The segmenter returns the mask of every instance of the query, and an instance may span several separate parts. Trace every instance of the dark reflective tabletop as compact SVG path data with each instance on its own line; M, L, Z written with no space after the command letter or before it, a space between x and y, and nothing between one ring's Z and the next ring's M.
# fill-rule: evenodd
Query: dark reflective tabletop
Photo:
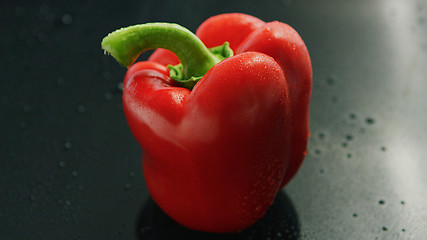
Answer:
M423 1L378 0L374 1L317 1L313 0L249 1L147 1L122 2L112 1L1 1L0 6L0 130L0 239L373 239L424 239L427 232L427 96L427 3ZM101 39L112 30L133 24L157 21L176 22L194 31L207 17L225 12L241 12L253 15L265 21L279 20L293 26L303 38L310 52L314 71L310 121L311 134L308 155L297 177L279 193L273 206L261 221L239 234L216 235L190 231L173 222L154 203L145 186L141 169L141 151L128 129L121 104L121 82L126 70L109 57L103 55L100 45Z

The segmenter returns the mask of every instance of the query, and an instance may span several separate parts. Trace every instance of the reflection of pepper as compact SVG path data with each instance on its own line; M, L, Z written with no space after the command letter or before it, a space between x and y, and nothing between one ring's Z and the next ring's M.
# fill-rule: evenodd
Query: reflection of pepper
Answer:
M251 225L263 216L272 203L277 192L295 175L305 155L308 135L308 108L311 89L312 73L310 59L305 45L296 31L284 23L276 22L265 23L254 17L238 13L218 15L205 21L196 32L201 41L189 31L175 24L160 23L136 25L113 32L103 40L102 47L122 64L130 67L124 79L123 99L124 111L132 133L144 150L143 167L146 183L153 198L166 213L178 222L193 229L214 232L228 232L241 230ZM156 50L147 62L133 63L140 53L150 48L165 48ZM167 70L166 64L176 64Z

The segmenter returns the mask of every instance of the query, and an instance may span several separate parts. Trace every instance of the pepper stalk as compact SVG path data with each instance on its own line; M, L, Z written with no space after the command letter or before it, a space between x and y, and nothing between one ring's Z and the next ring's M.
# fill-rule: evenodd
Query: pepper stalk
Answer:
M192 89L199 79L200 80L207 71L219 62L233 55L232 50L227 42L220 46L208 49L204 44L197 36L187 29L177 24L167 23L146 23L119 29L109 34L102 41L101 46L105 53L111 54L119 63L128 68L133 64L141 53L150 49L162 48L167 49L175 53L181 63L175 66L169 66L170 74L171 78L177 82L180 86Z

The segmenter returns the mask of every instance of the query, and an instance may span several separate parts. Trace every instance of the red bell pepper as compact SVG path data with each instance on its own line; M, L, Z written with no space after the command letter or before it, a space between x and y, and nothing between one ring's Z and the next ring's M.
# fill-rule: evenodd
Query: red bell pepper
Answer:
M295 175L305 156L309 132L308 125L308 110L311 91L312 73L310 58L305 45L296 31L287 25L278 21L266 23L250 15L235 13L211 17L200 26L195 34L175 24L161 23L152 23L137 25L115 31L103 39L102 48L129 69L125 76L123 86L123 105L128 124L134 136L144 150L142 163L146 184L154 200L168 215L179 223L193 229L211 232L228 232L239 231L253 224L263 216L273 202L277 193ZM141 52L159 47L147 61L134 63Z

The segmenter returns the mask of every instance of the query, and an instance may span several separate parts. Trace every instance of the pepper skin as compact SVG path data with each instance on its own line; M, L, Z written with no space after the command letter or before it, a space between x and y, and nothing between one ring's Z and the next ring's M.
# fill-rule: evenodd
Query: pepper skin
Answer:
M195 33L207 47L216 47L227 41L236 54L223 60L213 56L204 58L210 64L203 64L202 70L191 65L206 63L185 54L194 51L183 46L169 46L175 44L161 38L162 44L151 44L135 47L135 43L142 44L140 38L119 35L138 32L138 27L120 30L106 37L102 44L103 49L129 68L123 82L123 108L130 129L144 151L142 163L145 181L153 199L169 216L182 225L196 230L219 233L243 230L262 218L273 202L278 191L295 175L303 160L306 150L308 134L308 107L311 89L311 64L307 49L298 34L288 25L277 22L266 23L249 15L235 13L214 16L203 23ZM178 59L183 64L183 76L200 78L193 87L183 87L179 80L172 79L172 72L165 65L178 63ZM155 51L148 61L133 63L139 53L152 47L163 48ZM158 33L161 27L149 25ZM115 45L115 41L120 41L120 45Z

